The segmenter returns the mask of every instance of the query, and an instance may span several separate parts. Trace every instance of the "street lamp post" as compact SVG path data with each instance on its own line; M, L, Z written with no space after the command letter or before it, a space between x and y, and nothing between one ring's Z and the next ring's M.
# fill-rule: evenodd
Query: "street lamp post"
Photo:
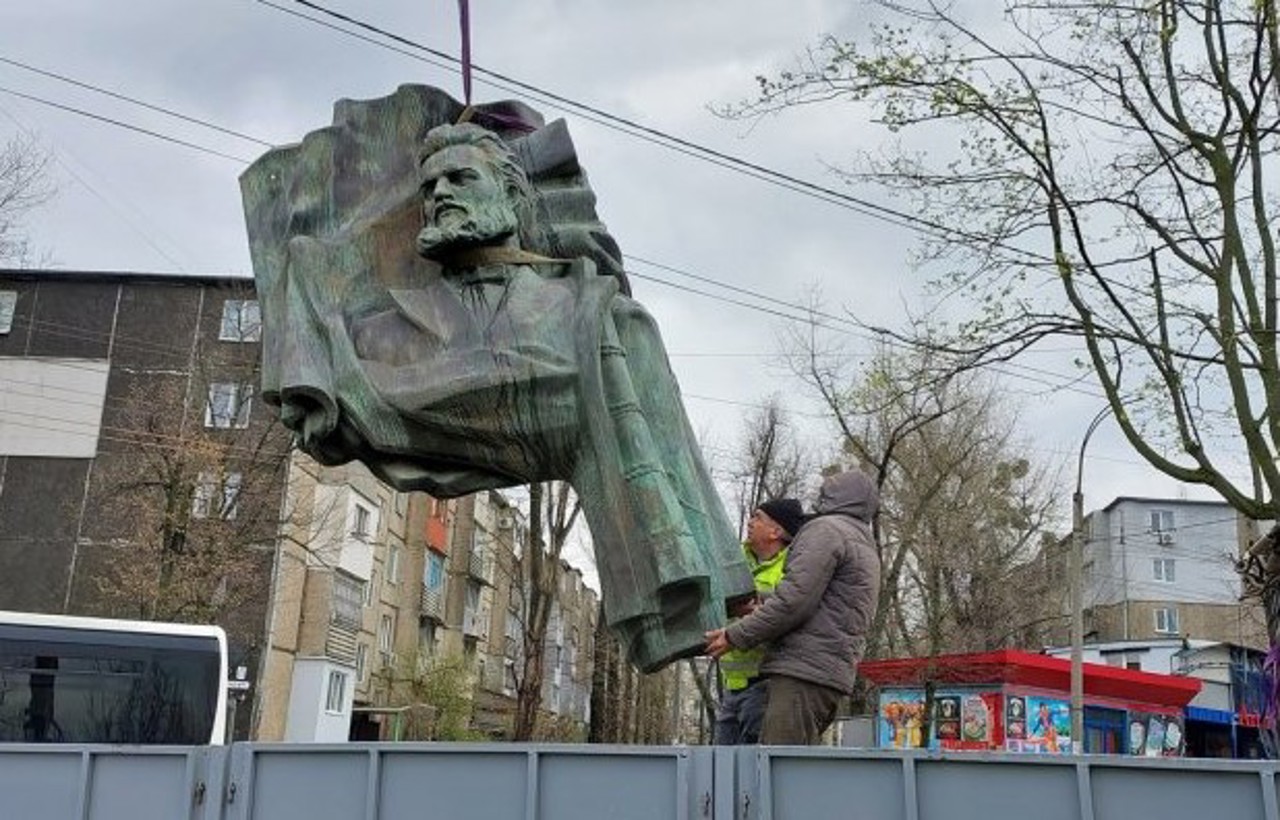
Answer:
M1098 426L1112 411L1107 405L1091 421L1082 440L1078 460L1077 479L1073 500L1072 535L1070 569L1071 605L1072 609L1071 690L1071 729L1072 749L1075 754L1083 754L1084 726L1083 643L1084 634L1083 623L1083 555L1085 542L1084 525L1084 503L1082 485L1085 452L1091 436Z

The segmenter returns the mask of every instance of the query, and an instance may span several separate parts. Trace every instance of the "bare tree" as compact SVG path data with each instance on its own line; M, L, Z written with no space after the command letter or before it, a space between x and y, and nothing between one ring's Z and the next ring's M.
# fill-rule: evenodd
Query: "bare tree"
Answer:
M512 739L519 741L531 740L536 727L544 678L547 632L550 616L557 602L562 572L561 553L580 513L580 504L566 481L530 485L530 516L529 541L520 560L524 582L520 587L523 649L516 681L516 711Z
M1088 366L1130 445L1155 468L1180 481L1208 486L1240 512L1256 520L1280 519L1280 310L1277 299L1276 201L1270 169L1280 140L1280 25L1276 0L1158 0L1146 2L1006 0L1003 16L980 4L943 4L929 0L877 0L884 19L856 43L827 37L797 69L761 81L761 97L736 113L750 115L818 102L844 100L872 106L878 120L902 140L886 156L847 173L850 179L882 184L913 199L916 225L924 232L923 261L948 266L938 285L973 297L979 311L945 347L962 356L966 366L1014 357L1048 337L1064 337L1083 344ZM1268 594L1268 620L1273 646L1280 637L1280 581L1272 538L1253 553L1251 579ZM911 138L936 144L949 137L948 149L922 153Z
M745 420L741 446L730 474L735 490L740 538L747 517L763 501L773 498L802 496L812 471L811 461L784 409L778 396L774 394L759 409L748 414Z
M99 563L93 580L104 609L110 613L150 619L219 623L259 591L280 524L280 502L290 447L288 431L273 422L244 429L209 429L175 411L189 399L183 379L152 379L133 388L114 412L114 436L127 444L102 458L95 478L110 559ZM194 391L202 402L205 391Z
M48 200L54 192L49 177L49 156L32 138L14 137L0 148L0 263L23 265L28 261L29 244L22 229L23 221L30 211Z
M1029 571L1052 522L1051 512L1057 500L1053 474L1032 464L1013 435L1013 419L994 388L975 374L955 373L941 355L925 350L904 353L884 348L862 369L854 370L850 359L821 344L815 334L795 336L791 359L798 373L828 406L841 440L842 457L871 473L881 493L881 509L874 524L882 563L878 608L868 638L868 657L927 656L1015 645L1044 614L1040 577Z

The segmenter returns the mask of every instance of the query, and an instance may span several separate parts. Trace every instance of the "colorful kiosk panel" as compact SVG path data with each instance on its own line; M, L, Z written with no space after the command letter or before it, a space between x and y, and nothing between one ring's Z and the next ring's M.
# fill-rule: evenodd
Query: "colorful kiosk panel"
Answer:
M877 744L884 748L926 748L948 750L999 750L1038 754L1072 754L1069 660L1010 650L988 653L866 662L859 666L860 673L878 686ZM1175 757L1184 753L1185 726L1183 709L1201 688L1198 680L1085 663L1085 752ZM930 709L929 737L924 739L926 709Z

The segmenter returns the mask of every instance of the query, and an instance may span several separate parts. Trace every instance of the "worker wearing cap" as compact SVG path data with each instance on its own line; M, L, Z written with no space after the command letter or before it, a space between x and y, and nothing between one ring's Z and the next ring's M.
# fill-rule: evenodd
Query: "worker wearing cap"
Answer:
M758 743L767 699L767 687L760 675L760 665L766 650L761 646L751 649L737 649L727 652L719 660L722 695L717 713L714 740L719 745L741 745ZM802 507L797 499L784 498L765 501L754 510L747 523L747 537L743 548L759 598L767 597L782 579L788 544L805 519ZM758 599L734 614L741 616L749 612L757 604Z

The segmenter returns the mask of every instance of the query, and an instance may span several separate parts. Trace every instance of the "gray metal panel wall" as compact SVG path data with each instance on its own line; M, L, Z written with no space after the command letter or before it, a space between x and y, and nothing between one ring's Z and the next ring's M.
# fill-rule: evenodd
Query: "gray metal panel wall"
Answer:
M0 816L6 820L220 820L226 750L221 748L24 745L0 745Z
M946 754L815 748L710 748L484 744L237 744L231 747L168 748L0 745L0 817L4 820L365 820L597 820L850 820L983 820L1030 817L1036 820L1130 820L1155 816L1163 820L1277 820L1276 763L1107 757L1057 758L1018 755Z
M702 816L712 803L712 750L681 747L609 747L566 745L460 744L353 744L317 746L290 744L236 744L232 749L227 820L269 820L282 817L304 817L308 820L396 820L400 818L464 820L490 820L497 818L592 820L605 816L619 820L684 820Z
M739 750L736 771L738 813L726 817L765 820L875 818L914 820L979 820L1032 817L1036 820L1123 820L1156 816L1164 820L1219 818L1234 820L1278 820L1275 777L1278 763L1088 756L1084 758L964 753L945 754L833 749L760 748ZM741 811L744 802L756 807L753 814Z

